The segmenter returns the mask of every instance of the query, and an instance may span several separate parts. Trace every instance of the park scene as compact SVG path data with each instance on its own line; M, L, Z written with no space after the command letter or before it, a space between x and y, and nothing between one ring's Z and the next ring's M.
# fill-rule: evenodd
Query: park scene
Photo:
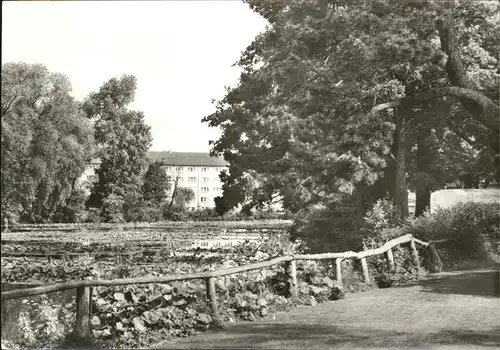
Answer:
M89 1L12 1L3 4L1 100L1 349L382 349L500 349L500 2L493 0L236 0L224 1L93 2Z

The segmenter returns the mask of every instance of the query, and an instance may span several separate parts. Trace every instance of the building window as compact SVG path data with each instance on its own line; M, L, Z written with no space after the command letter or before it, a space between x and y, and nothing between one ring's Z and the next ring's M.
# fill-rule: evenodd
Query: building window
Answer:
M221 190L221 188L219 187L215 187L214 186L213 191L218 192L222 191Z
M194 172L195 170L195 168L193 167L188 167L188 171L190 172Z
M201 197L201 202L205 203L209 200L208 199L207 197Z
M171 181L172 180L172 176L167 176L167 181Z
M209 182L209 178L207 177L203 177L202 179L204 183L208 183Z
M204 167L200 170L203 172L207 172L208 170L208 168Z
M176 167L176 171L181 172L179 171L183 171L183 167Z
M181 177L177 177L177 181L180 183L184 182L183 181L183 178Z
M209 188L207 187L201 187L201 192L208 192L209 190Z
M188 180L190 183L195 183L196 181L196 177L189 177Z
M171 171L171 167L166 167L166 171L170 172Z

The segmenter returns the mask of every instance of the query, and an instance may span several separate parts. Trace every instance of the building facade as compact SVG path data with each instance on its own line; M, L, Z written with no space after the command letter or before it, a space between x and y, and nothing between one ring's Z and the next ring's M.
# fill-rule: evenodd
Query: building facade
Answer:
M211 208L215 207L214 199L219 196L222 196L222 184L219 176L220 172L228 168L228 163L222 159L217 157L212 157L207 153L179 152L156 152L152 151L148 153L148 158L153 161L162 161L165 167L169 181L171 181L170 191L173 191L175 182L177 181L177 186L192 189L194 193L194 200L186 204L190 208Z
M214 197L222 196L222 184L219 177L221 171L228 168L228 163L220 158L212 157L207 153L177 152L165 152L149 151L147 157L152 161L163 161L168 178L171 183L169 196L171 195L176 181L178 187L183 187L192 189L195 195L193 200L187 204L187 208L211 208L215 207ZM92 160L85 171L80 178L79 182L90 192L91 183L95 180L94 171L101 164L98 158Z
M98 168L102 161L98 158L94 158L92 159L91 159L90 163L88 163L84 172L80 177L77 182L87 193L91 193L90 192L92 185L96 180L95 170Z

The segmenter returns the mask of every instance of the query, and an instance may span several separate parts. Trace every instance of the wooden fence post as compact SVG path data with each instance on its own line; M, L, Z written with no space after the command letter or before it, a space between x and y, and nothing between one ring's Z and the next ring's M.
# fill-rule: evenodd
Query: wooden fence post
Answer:
M207 297L210 299L212 308L213 318L217 319L218 318L218 314L217 297L215 285L215 278L213 277L209 277L211 278L206 279L207 293Z
M296 260L292 260L286 263L286 270L288 277L289 282L290 284L289 291L292 299L296 299L298 295L297 285L296 264Z
M393 255L392 248L388 250L387 249L386 254L388 262L389 271L391 272L395 271L395 264Z
M430 257L432 266L433 272L441 272L443 267L443 264L436 247L435 244L430 244L428 247L430 253Z
M410 242L410 246L412 251L413 259L414 259L417 266L418 270L420 270L420 264L418 251L414 240L412 239Z
M92 291L92 287L87 286L83 286L76 289L77 296L76 301L76 320L75 327L73 333L73 337L74 341L84 344L91 342L90 323L91 309Z
M209 280L211 279L207 278L205 279L206 291L206 298L209 299L210 299L210 285Z
M367 260L366 262L366 257L362 257L364 258L361 258L361 261L365 283L369 283L370 281L369 273L368 269Z
M342 260L341 258L337 258L335 259L336 267L336 281L340 283L341 284L343 284L342 279L342 271L341 266Z

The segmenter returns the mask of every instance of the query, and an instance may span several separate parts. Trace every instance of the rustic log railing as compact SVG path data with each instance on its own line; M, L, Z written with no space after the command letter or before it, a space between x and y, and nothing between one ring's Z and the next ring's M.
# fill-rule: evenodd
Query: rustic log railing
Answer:
M390 241L378 248L358 252L328 253L316 254L288 255L261 262L241 266L188 274L141 278L131 278L108 280L85 280L74 282L60 283L32 288L12 290L1 293L1 301L22 298L71 289L76 289L77 293L76 323L73 335L76 340L84 342L90 339L90 327L92 291L92 287L105 286L114 286L136 284L166 283L176 281L181 281L201 279L205 280L207 291L207 298L210 299L213 315L217 318L218 310L215 278L266 268L285 263L285 269L290 279L290 296L295 299L298 295L296 267L296 260L317 260L334 259L336 268L336 280L342 284L342 260L351 258L360 259L365 282L371 282L366 258L377 255L385 254L388 261L388 265L391 270L395 268L395 264L391 248L402 244L409 243L418 268L420 268L416 243L426 247L434 247L435 243L445 242L445 240L425 242L415 238L410 233Z

